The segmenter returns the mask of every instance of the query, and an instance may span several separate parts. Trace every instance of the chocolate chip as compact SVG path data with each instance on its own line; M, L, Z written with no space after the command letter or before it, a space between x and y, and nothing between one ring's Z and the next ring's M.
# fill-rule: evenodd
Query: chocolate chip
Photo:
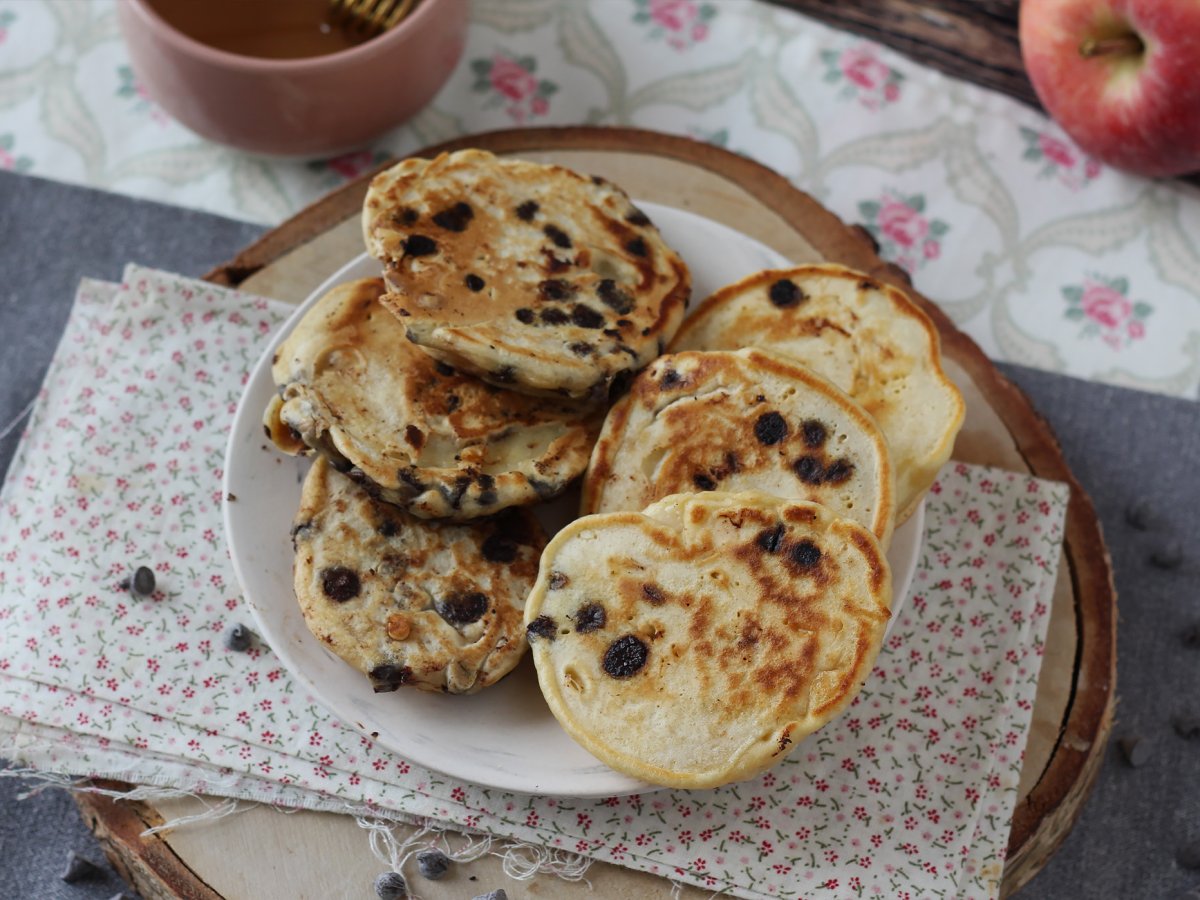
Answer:
M1149 530L1153 516L1153 508L1147 500L1139 500L1129 505L1125 511L1125 519L1128 525L1140 531Z
M806 446L815 449L819 448L824 445L828 436L826 427L820 421L813 419L808 419L801 424L804 439Z
M645 257L647 253L647 246L643 238L639 237L635 237L625 244L625 249L631 254L638 257Z
M768 446L776 444L785 439L788 433L788 427L786 421L780 413L773 411L760 415L756 421L754 427L755 436L760 443Z
M591 345L585 342L574 342L568 345L568 347L576 356L586 356L593 353L594 349Z
M561 589L569 584L569 578L564 572L553 571L550 576L548 584L550 590L557 590Z
M440 880L447 872L451 864L450 858L440 850L432 849L419 852L416 858L418 870L421 876L429 880Z
M1184 716L1178 716L1172 719L1172 727L1179 736L1188 739L1200 737L1200 718L1194 716L1186 715Z
M606 611L600 604L593 603L580 608L575 615L576 631L580 633L590 633L603 627L606 623Z
M524 202L517 207L515 211L518 218L527 222L532 220L539 209L539 204L535 201L530 200Z
M623 315L632 311L634 304L633 298L626 292L617 287L614 279L604 279L598 283L596 291L600 300L619 314Z
M1177 848L1175 857L1177 864L1183 868L1191 870L1200 869L1200 841L1192 841Z
M374 889L380 900L404 900L408 897L407 884L403 876L395 872L387 872L378 876L374 883Z
M482 277L472 273L465 276L464 282L466 287L473 292L479 292L484 288L486 283Z
M660 384L661 388L666 389L671 389L680 384L683 380L679 373L675 370L671 368L667 368L662 377Z
M822 483L825 474L823 465L820 459L811 455L807 455L798 459L793 465L793 470L799 479L810 485L818 485Z
M575 288L571 283L561 279L548 279L539 283L539 292L543 299L555 301L569 300L575 293Z
M446 407L448 413L452 413L458 409L461 403L460 397L456 394L449 394L446 399Z
M411 235L404 241L404 249L407 256L420 257L431 255L437 252L437 246L435 240L423 235Z
M535 314L531 309L525 308L520 308L515 311L515 317L521 322L525 324L532 324L535 319Z
M571 311L571 319L572 323L579 327L589 329L599 329L603 327L605 321L603 316L595 310L583 304L576 304Z
M345 602L358 596L361 590L359 575L352 569L341 566L326 568L322 574L322 588L327 597L337 602Z
M478 621L487 611L489 603L488 598L485 594L478 592L455 592L434 602L435 611L447 622L454 625L464 625Z
M98 865L74 852L70 852L68 858L65 869L60 876L61 880L67 883L74 883L85 880L90 880L103 875L103 869Z
M481 551L485 560L496 563L511 563L516 559L518 552L518 546L513 540L499 534L493 534L484 541Z
M1170 540L1152 552L1149 559L1152 565L1160 569L1171 570L1178 568L1182 564L1183 558L1182 545L1178 541Z
M554 640L557 631L557 627L553 619L546 615L542 615L537 617L526 626L527 639L531 640L535 637L540 637L549 640Z
M455 370L447 364L441 361L435 361L435 370L440 374L447 377L455 375Z
M402 225L412 225L418 220L419 214L415 209L406 207L400 211L396 218Z
M692 477L692 481L697 488L707 491L715 489L717 485L715 481L705 473L695 473Z
M560 325L566 323L569 319L568 315L559 308L551 308L543 309L540 314L540 317L543 322L550 325Z
M444 229L454 232L464 232L473 217L473 211L469 204L462 202L458 202L454 206L441 211L433 216L434 223Z
M379 534L386 538L392 538L398 533L399 527L397 523L390 518L384 518L380 523L377 529Z
M1119 747L1128 765L1134 768L1140 767L1148 761L1151 755L1151 748L1150 743L1139 736L1125 736L1119 742Z
M149 567L141 566L135 572L131 584L132 588L135 593L143 596L149 596L154 593L156 586L156 580L153 572Z
M630 213L626 215L625 220L631 224L638 226L646 226L651 224L651 221L647 215L635 206Z
M571 239L567 234L554 224L548 224L543 228L543 232L558 248L568 249L573 246Z
M795 563L803 568L812 568L819 564L822 556L821 550L811 540L801 540L790 549L790 557Z
M648 658L648 648L637 636L630 634L619 638L610 645L604 655L602 664L605 672L613 678L627 678L633 676L644 667Z
M665 601L665 595L661 588L656 585L649 583L642 584L642 592L646 599L656 604L661 603Z
M252 632L241 624L237 624L227 633L225 643L226 648L235 652L245 652L251 647L253 638Z
M425 435L420 428L413 424L408 424L405 428L405 439L407 443L415 449L419 449L424 445L425 439Z
M759 533L756 539L757 546L764 551L770 553L774 553L778 551L782 545L785 537L786 531L785 527L782 523L778 523L772 528L765 529Z
M772 304L780 308L789 308L798 305L802 300L807 299L802 290L793 282L787 279L780 279L772 284L769 289L769 298Z
M527 482L533 489L540 499L545 500L551 499L558 495L563 488L562 484L556 484L534 477L525 475Z
M855 468L853 464L844 459L837 459L826 468L824 475L824 481L831 484L838 485L843 483L851 477Z

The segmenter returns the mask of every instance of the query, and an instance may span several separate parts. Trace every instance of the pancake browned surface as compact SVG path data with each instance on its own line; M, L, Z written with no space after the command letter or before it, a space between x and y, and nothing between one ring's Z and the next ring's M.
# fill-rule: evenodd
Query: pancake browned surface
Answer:
M409 159L374 177L364 203L363 230L369 253L383 262L389 291L383 302L403 320L409 339L440 360L490 381L529 393L601 398L616 375L637 369L662 352L679 325L690 293L690 276L682 260L664 244L656 228L616 185L557 166L500 158L481 150L464 150L430 159Z
M870 532L816 504L793 502L760 494L705 493L667 497L640 513L610 513L578 519L557 535L546 548L539 577L526 606L527 631L543 694L563 728L591 753L616 770L653 783L683 788L705 788L751 777L786 756L796 743L841 712L861 687L878 653L889 616L891 577L882 549Z
M296 552L294 571L295 592L308 627L331 650L370 679L376 692L395 690L402 685L454 693L470 693L494 683L514 667L526 648L522 616L525 599L535 578L545 537L535 518L527 510L510 510L499 516L460 524L419 519L375 499L319 457L307 475L293 533Z
M687 352L661 357L636 377L628 394L610 410L586 473L581 511L585 513L640 509L669 494L702 490L739 491L756 490L782 497L823 503L836 513L868 527L886 548L890 540L894 515L893 475L885 440L869 414L833 385L791 360L755 349L736 352Z
M803 363L848 393L872 415L887 438L896 475L897 522L911 514L950 455L966 410L960 393L941 368L939 333L927 317L902 291L837 265L809 265L783 270L761 272L726 287L709 297L682 326L670 350L731 350L751 346L789 356Z
M435 361L405 339L402 325L377 302L384 289L381 279L366 279L341 285L319 300L280 346L271 372L281 390L266 412L266 426L273 440L288 453L312 447L377 495L420 516L465 519L554 496L583 471L599 424L598 414L585 412L569 400L533 397L499 389Z

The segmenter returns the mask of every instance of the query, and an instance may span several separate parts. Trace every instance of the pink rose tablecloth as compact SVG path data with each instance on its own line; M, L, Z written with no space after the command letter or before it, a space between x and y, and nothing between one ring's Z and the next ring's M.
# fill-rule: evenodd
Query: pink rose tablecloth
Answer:
M264 340L286 318L287 306L132 266L121 286L85 282L0 497L0 710L8 755L41 772L110 777L295 806L418 820L471 829L612 862L745 897L993 897L997 893L1059 557L1067 492L1064 486L1001 471L952 464L944 470L929 496L925 545L913 589L871 677L848 713L802 744L786 762L756 780L705 792L668 791L590 801L523 796L484 789L411 765L336 719L300 690L261 641L247 653L228 650L222 637L233 624L248 622L223 542L219 508L225 437L243 384ZM155 568L158 588L152 597L137 599L119 582L141 563Z

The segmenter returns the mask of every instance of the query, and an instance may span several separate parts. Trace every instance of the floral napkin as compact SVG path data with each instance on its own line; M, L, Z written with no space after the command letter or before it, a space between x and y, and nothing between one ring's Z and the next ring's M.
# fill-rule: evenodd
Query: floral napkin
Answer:
M412 765L334 718L298 686L261 642L245 653L227 649L223 637L234 623L248 623L220 529L220 491L226 433L249 370L265 341L290 310L281 304L131 265L121 287L85 282L0 497L0 711L8 756L45 772L107 777L293 806L426 820L559 848L742 896L992 897L998 890L1060 550L1067 493L1065 486L997 470L955 464L944 469L928 500L925 547L910 596L868 683L847 714L804 743L789 760L754 781L709 791L663 791L599 801L544 798L483 789ZM120 583L139 564L154 568L158 586L152 597L139 599Z

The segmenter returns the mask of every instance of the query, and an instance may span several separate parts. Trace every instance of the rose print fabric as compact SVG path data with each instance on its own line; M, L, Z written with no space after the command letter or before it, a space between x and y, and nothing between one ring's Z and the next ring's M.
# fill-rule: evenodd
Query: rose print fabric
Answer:
M386 160L464 134L518 126L602 124L638 126L718 143L778 170L847 221L864 223L880 241L882 254L911 273L916 283L995 359L1180 396L1197 397L1200 387L1200 217L1199 195L1170 182L1141 180L1108 170L1075 147L1051 121L1015 101L932 72L867 40L828 29L786 9L743 0L474 0L463 59L431 106L369 147L329 160L304 162L254 158L204 141L173 121L136 79L115 24L115 0L72 4L47 0L0 0L0 168L101 187L264 223L278 223L321 195ZM1126 279L1154 315L1125 317L1118 325L1063 316L1062 290L1097 278Z
M926 541L912 592L865 688L847 713L801 745L787 761L754 781L705 792L664 791L597 801L533 797L486 790L412 765L330 715L298 687L261 639L243 654L226 649L223 636L234 623L248 623L223 543L219 509L225 437L248 371L264 341L290 310L279 304L132 266L120 288L85 283L0 497L0 727L8 736L8 754L43 771L106 777L294 806L428 820L556 847L746 897L992 897L997 893L1059 557L1067 490L1060 485L996 470L950 464L928 498ZM139 563L153 566L158 582L153 597L137 598L120 582Z

